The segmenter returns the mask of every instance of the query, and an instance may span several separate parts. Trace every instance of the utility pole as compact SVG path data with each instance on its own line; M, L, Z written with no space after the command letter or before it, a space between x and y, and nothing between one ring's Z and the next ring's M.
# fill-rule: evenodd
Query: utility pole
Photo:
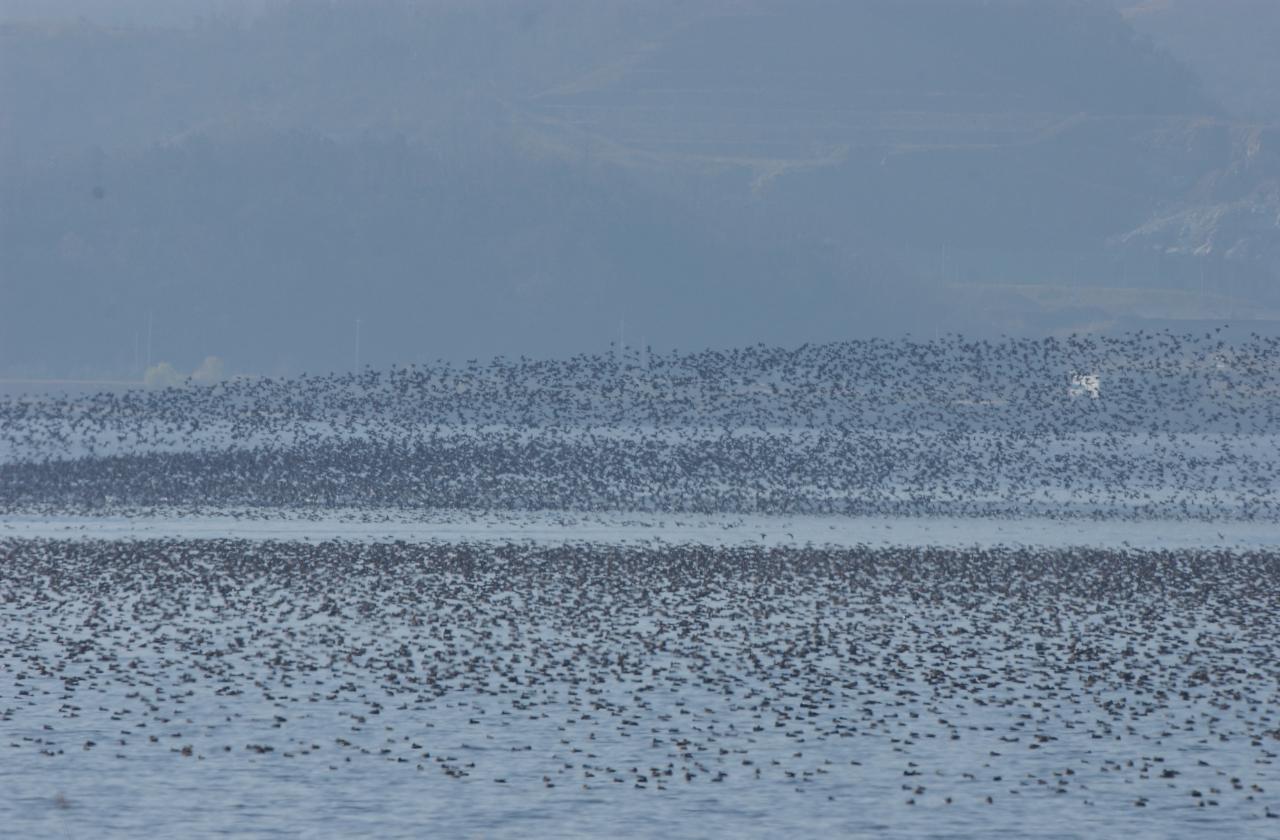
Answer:
M146 350L146 370L150 369L152 365L152 345L153 321L154 311L149 309L147 339Z
M360 369L360 343L361 319L357 318L355 322L354 363L354 370L358 373Z

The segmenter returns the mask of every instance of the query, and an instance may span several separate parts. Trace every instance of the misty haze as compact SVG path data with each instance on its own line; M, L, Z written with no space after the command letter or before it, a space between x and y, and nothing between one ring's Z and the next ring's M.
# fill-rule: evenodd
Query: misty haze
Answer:
M1268 837L1280 830L1280 2L1245 0L0 0L0 749L0 823L17 837L436 836Z

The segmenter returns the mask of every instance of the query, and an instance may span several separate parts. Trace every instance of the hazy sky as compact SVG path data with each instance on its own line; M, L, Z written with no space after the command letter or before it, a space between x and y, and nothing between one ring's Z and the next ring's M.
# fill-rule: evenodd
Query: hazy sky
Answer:
M83 18L98 22L116 25L188 25L204 16L225 15L240 17L250 16L273 4L282 6L292 0L0 0L0 18L7 21L41 19L70 19Z

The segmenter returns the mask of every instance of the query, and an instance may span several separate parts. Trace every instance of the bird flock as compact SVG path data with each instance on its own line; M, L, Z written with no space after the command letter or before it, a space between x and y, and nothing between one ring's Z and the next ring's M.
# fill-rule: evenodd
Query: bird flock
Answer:
M614 354L553 361L505 360L288 379L237 379L222 384L70 397L8 398L0 405L0 512L214 507L617 511L722 513L1240 520L1278 519L1280 339L1257 337L1231 342L1211 332L1197 336L1162 333L990 342L951 337L930 342L868 341L688 354ZM1097 396L1079 396L1072 383L1085 374L1097 383Z
M1011 521L1063 520L1067 528L1138 522L1201 524L1227 544L1233 529L1280 528L1280 340L1209 333L986 340L868 341L688 354L623 352L553 361L503 360L85 395L7 397L0 404L0 651L0 824L22 836L255 835L503 836L704 835L966 836L1143 833L1158 837L1265 836L1280 829L1280 555L1263 547L1151 549L1127 546L825 545L802 539L710 542L510 539L511 522L682 522L691 516L870 517L955 518L995 532ZM121 533L120 521L194 520L217 511L231 536ZM458 526L449 539L398 539L404 523L430 515ZM74 539L11 530L19 518L77 523ZM361 536L306 530L337 511L362 527ZM283 516L297 533L247 528ZM487 523L507 523L503 538L471 537Z
M829 829L848 833L895 826L919 807L938 819L980 820L990 828L1027 808L1084 826L1106 827L1149 808L1160 836L1240 836L1263 831L1280 809L1280 559L1273 554L1035 550L664 548L324 542L30 540L0 544L7 572L0 586L0 723L8 767L52 775L57 766L88 766L95 778L149 771L175 780L165 790L180 803L207 795L205 779L251 767L261 778L378 776L428 798L465 800L501 788L522 792L526 806L542 795L614 802L655 792L712 791L728 814L789 796L823 816ZM462 835L478 830L463 812L436 815L437 830Z

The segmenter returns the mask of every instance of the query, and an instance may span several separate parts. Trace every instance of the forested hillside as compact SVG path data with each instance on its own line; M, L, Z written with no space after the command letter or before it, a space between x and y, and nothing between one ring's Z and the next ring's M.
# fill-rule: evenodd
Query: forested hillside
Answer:
M1223 105L1199 72L1134 28L1134 13L1113 3L946 0L627 2L316 2L174 6L168 13L75 17L74 4L6 5L0 47L0 377L138 378L148 359L188 371L213 354L232 372L278 373L351 367L356 319L361 320L361 362L383 364L499 354L561 355L618 341L685 348L962 331L982 335L1118 330L1147 324L1252 319L1264 332L1280 315L1280 133Z

